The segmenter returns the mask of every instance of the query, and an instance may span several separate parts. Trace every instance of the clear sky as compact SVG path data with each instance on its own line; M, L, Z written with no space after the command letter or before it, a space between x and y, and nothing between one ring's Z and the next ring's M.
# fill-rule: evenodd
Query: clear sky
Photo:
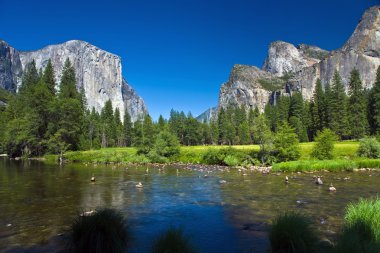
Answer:
M50 44L55 44L74 39L83 40L122 57L123 75L145 101L152 116L156 120L160 113L167 117L172 107L177 110L190 111L195 116L212 106L216 105L221 84L227 80L234 63L262 66L270 41L281 40L296 44L302 43L316 45L328 50L336 49L343 45L354 29L365 9L376 4L380 4L380 0L260 0L179 0L175 1L163 0L124 0L91 1L69 0L32 1L0 0L0 20L1 28L0 37L18 50L35 50Z

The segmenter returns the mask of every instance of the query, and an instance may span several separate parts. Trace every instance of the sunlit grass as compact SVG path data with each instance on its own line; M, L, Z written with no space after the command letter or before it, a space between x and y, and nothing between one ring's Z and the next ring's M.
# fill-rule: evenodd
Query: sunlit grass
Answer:
M136 148L132 147L122 147L120 148L103 148L98 150L78 151L70 151L65 154L65 158L70 161L77 162L83 162L88 163L92 162L99 163L109 163L113 162L118 163L146 163L150 161L147 158L142 156L138 156ZM196 164L202 163L202 159L204 156L210 149L215 150L225 149L232 146L202 145L204 146L181 146L180 151L180 155L173 162L189 163ZM359 145L358 142L348 142L338 142L335 144L334 157L339 160L352 159L356 158L356 153ZM300 160L311 160L310 156L314 143L310 142L308 143L301 143L301 156ZM259 151L259 145L236 145L231 147L247 154L251 154ZM56 159L56 156L49 155L44 158L50 161ZM371 162L363 160L359 165ZM323 165L316 165L314 166L322 167L329 164L324 163ZM346 166L348 162L344 162L344 166ZM332 163L333 167L336 163Z
M352 203L347 206L343 231L339 238L336 246L334 252L339 253L353 253L357 252L370 253L380 252L380 198L375 198L377 199L369 200L363 199L354 204Z

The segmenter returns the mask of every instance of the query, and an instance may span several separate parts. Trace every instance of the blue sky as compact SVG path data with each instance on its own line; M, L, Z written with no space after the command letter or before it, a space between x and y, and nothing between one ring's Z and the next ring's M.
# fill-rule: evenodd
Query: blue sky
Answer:
M167 118L171 108L198 115L208 108L216 105L221 84L227 80L234 63L262 66L270 41L281 40L296 44L302 43L316 45L328 50L339 49L351 34L365 9L376 4L380 4L380 0L339 0L301 1L269 0L265 1L221 0L180 0L176 1L160 0L155 1L139 0L132 1L128 0L86 1L73 0L39 1L0 0L0 16L1 30L0 37L19 50L35 50L50 44L55 44L74 39L84 40L99 47L122 57L123 75L145 101L152 116L156 120L161 113Z

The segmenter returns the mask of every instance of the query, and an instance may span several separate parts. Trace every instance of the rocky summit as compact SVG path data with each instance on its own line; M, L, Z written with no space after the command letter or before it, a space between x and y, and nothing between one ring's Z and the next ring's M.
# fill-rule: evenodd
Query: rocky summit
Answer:
M130 114L133 122L141 115L147 113L147 109L144 102L122 76L122 69L121 58L118 56L103 50L86 42L77 40L72 40L61 44L48 46L36 51L18 51L10 46L5 41L0 41L0 87L12 92L16 92L21 83L21 77L26 65L34 59L36 64L37 69L45 68L50 58L55 71L57 85L60 81L64 63L67 58L71 61L76 71L77 89L79 90L84 89L88 107L90 109L94 107L99 113L107 100L111 100L114 108L119 108L122 119L126 108Z
M252 66L234 65L228 81L221 86L219 97L218 109L227 107L229 105L245 106L248 109L257 107L262 111L267 103L276 101L276 97L280 94L290 94L294 91L300 91L305 99L311 99L317 78L320 78L323 85L331 83L335 69L339 72L347 89L350 73L355 68L360 72L364 88L371 88L375 80L376 70L380 64L380 6L375 6L370 8L364 13L355 30L349 39L341 48L331 52L326 51L315 46L303 45L295 46L289 43L281 41L274 42L269 45L268 54L263 65L262 69Z

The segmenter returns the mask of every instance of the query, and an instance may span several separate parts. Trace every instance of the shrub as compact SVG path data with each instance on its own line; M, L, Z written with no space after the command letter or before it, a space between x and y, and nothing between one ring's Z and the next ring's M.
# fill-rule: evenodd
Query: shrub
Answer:
M280 125L274 140L274 150L275 148L276 156L277 160L281 162L286 161L290 161L299 159L301 155L299 143L297 134L295 133L295 129L291 128L286 121L282 125Z
M205 153L202 158L202 163L212 165L210 164L222 165L224 164L224 160L223 162L224 156L221 154L220 154L219 150L215 149L209 148Z
M93 252L98 253L102 252L117 253L125 252L129 242L129 238L126 225L126 222L122 214L112 209L100 209L95 212L95 214L89 215L79 215L74 221L71 227L70 236L70 242L69 246L72 252L87 253Z
M232 155L227 155L224 159L223 161L226 165L231 166L238 166L240 163L237 157L236 157Z
M362 138L359 143L359 147L357 152L358 156L362 157L371 158L380 158L380 145L379 141L376 140L376 138Z
M169 158L169 157L178 156L180 152L180 144L176 136L171 133L167 131L164 131L160 132L156 139L154 144L153 149L158 155Z
M185 236L182 229L181 228L177 228L171 227L164 233L157 238L154 242L152 248L152 253L192 253L196 252L190 241L189 237Z
M334 133L329 129L324 129L322 132L318 131L317 135L315 138L315 144L312 151L312 157L315 157L316 159L323 160L328 160L333 158L333 156L334 142L338 139L335 133Z
M309 220L304 216L293 212L289 212L279 216L275 219L269 232L269 238L270 242L271 252L278 252L301 253L308 253L317 252L317 247L318 239L316 235L312 229L311 229Z

